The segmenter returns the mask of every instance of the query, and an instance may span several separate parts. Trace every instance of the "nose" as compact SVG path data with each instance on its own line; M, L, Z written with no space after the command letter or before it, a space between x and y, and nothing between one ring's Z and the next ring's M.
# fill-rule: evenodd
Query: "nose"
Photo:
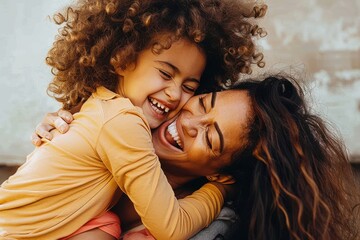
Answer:
M164 91L169 100L173 102L177 102L180 101L182 92L182 88L181 84L179 84L174 80L170 82L169 86L165 88L165 91Z
M207 116L202 114L196 115L192 113L188 112L186 112L183 116L181 120L182 120L182 126L184 133L191 137L195 137L198 135L199 131L206 129L206 125L207 127L209 120L208 122Z

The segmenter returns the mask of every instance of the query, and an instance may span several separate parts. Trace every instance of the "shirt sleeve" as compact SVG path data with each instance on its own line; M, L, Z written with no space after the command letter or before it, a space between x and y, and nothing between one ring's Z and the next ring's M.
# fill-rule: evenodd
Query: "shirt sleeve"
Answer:
M224 200L220 191L214 186L210 184L206 184L196 192L181 200L177 199L161 168L159 160L155 153L152 142L150 129L141 115L135 111L129 112L119 114L105 123L101 131L97 142L96 149L100 157L106 166L113 175L120 188L130 199L134 204L136 210L145 225L156 239L187 239L206 226L219 214Z

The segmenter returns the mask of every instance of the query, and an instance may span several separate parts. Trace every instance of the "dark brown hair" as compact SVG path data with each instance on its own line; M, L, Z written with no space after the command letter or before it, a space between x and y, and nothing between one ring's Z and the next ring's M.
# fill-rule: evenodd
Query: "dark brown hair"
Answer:
M323 119L308 110L301 87L293 80L279 76L271 76L262 81L248 81L237 84L233 88L247 90L251 99L254 116L250 119L247 148L234 155L234 166L229 169L236 178L241 188L237 205L242 220L241 224L243 235L241 239L256 239L260 240L269 239L279 240L286 239L304 239L321 240L358 239L357 231L359 226L358 219L359 192L356 186L348 156L343 142Z
M267 35L255 22L255 18L264 16L266 9L266 5L257 6L253 3L243 3L237 0L88 0L79 0L76 5L68 7L65 12L56 14L53 18L56 23L63 26L60 30L56 40L46 59L47 64L51 66L54 77L47 92L63 104L63 108L68 109L88 98L98 85L102 85L114 91L118 83L118 77L115 72L116 68L125 68L135 62L139 52L150 47L154 53L160 53L162 49L169 49L172 43L182 38L190 40L204 50L207 58L207 65L202 77L199 91L216 89L224 83L237 81L239 73L251 74L251 64L255 64L260 67L264 67L263 55L256 50L253 37ZM155 37L161 34L166 34L167 38L154 42Z

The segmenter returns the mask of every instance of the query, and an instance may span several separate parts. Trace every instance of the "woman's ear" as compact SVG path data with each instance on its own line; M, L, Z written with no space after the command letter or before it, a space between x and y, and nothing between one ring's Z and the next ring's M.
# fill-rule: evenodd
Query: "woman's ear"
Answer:
M209 181L222 183L223 184L231 184L235 183L235 179L230 175L226 174L213 174L205 177L209 180Z

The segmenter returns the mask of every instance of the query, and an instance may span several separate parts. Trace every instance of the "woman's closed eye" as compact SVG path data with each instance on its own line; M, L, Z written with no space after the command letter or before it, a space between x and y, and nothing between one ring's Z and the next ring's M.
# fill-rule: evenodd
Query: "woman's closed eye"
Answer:
M205 137L206 143L210 150L213 151L212 137L210 133L210 126L207 126L204 133L205 133ZM199 104L205 115L206 112L207 114L207 112L205 104L205 97L206 95L202 96L200 96L199 99Z
M213 145L212 147L212 142L209 135L209 127L207 127L205 131L205 136L206 142L210 150L211 149L212 150Z

